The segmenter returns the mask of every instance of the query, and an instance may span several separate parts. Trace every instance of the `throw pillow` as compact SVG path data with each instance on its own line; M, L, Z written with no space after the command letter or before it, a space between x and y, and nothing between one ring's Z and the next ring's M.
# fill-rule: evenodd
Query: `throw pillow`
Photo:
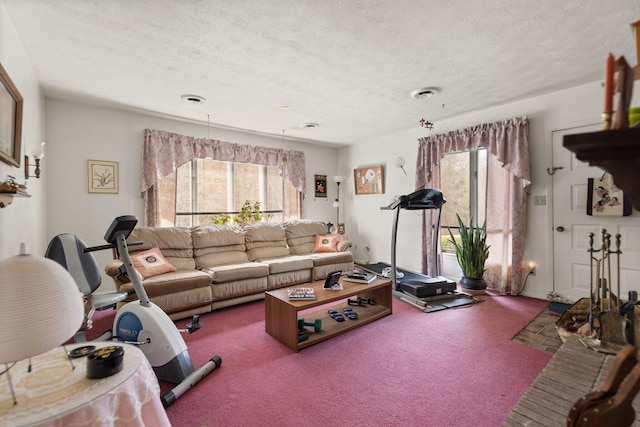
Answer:
M313 252L337 252L338 236L334 235L315 235L315 242Z
M136 253L131 255L131 259L133 264L136 269L144 279L168 272L177 271L176 267L169 263L157 246L148 250Z

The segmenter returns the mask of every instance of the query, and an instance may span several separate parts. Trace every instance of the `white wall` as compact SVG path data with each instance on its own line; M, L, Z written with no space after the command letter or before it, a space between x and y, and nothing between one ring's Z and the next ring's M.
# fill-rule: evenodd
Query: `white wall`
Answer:
M547 195L547 206L533 206L532 196L529 198L528 217L528 238L525 250L525 260L537 263L537 275L529 277L523 294L544 299L553 286L553 236L552 231L551 178L545 170L552 165L552 131L593 123L600 120L603 96L603 90L599 81L586 85L459 116L436 122L432 132L419 127L417 117L415 128L391 135L386 135L340 149L340 172L349 176L354 168L373 164L385 164L385 193L381 195L354 195L353 177L344 184L343 197L348 203L344 210L346 226L351 240L354 244L356 259L366 259L365 246L371 247L370 258L372 262L380 261L391 262L391 231L393 220L393 212L380 210L381 206L388 204L394 195L407 194L415 190L415 167L419 137L443 133L483 123L489 123L517 116L528 116L530 123L530 151L532 180L531 195ZM397 264L407 270L421 271L421 212L401 211L398 229L397 248ZM405 168L408 176L395 166L395 159L402 155L406 160ZM640 215L634 211L634 220L640 222ZM556 259L561 260L562 254L556 254Z
M207 137L207 126L116 109L100 107L53 99L46 99L47 156L43 167L48 197L48 213L46 223L46 241L60 233L70 233L78 235L89 245L103 244L106 230L116 216L130 214L136 215L142 225L144 216L143 201L140 195L140 183L142 159L143 133L145 128L155 129L198 137ZM209 138L235 143L301 150L305 153L307 192L303 207L305 218L332 221L337 213L331 202L335 197L336 185L329 185L328 198L315 200L314 195L314 173L322 170L330 176L337 175L337 149L293 141L285 141L284 146L282 139L210 127ZM119 194L87 193L87 163L88 159L115 161L119 162ZM111 258L109 251L95 253L100 266L107 264ZM103 286L108 283L112 287L111 279L103 278Z
M0 161L0 181L4 181L7 175L14 176L20 183L24 183L23 154L31 156L38 149L44 137L43 125L44 103L37 78L26 55L23 47L7 14L4 3L0 0L0 62L21 94L24 100L22 132L22 149L19 168ZM46 198L43 189L43 179L28 179L28 192L33 196L29 198L15 198L13 204L0 210L0 261L20 253L20 243L25 243L27 252L42 255L46 246L44 235L45 202Z

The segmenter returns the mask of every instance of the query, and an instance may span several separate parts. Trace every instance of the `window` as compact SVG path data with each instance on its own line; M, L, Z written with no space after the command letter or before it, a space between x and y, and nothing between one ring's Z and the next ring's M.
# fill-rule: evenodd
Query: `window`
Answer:
M160 180L158 210L160 219L159 226L193 226L203 224L213 224L217 219L238 214L247 202L252 206L257 202L269 221L281 221L300 217L300 199L298 191L288 181L283 180L277 167L238 162L218 161L210 159L194 159L182 165L173 173Z
M487 150L483 148L474 150L447 154L441 161L440 166L441 192L442 190L446 202L442 209L441 217L440 240L443 253L455 253L454 245L450 244L449 227L455 238L457 226L456 214L458 214L465 224L469 224L469 219L473 218L475 223L481 224L485 221L486 215L487 156Z

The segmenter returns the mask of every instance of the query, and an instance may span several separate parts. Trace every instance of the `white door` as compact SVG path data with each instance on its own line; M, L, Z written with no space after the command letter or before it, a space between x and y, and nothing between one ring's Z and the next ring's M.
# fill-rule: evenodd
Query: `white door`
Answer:
M552 179L553 237L554 253L553 260L554 292L560 297L573 301L589 296L591 277L591 264L589 250L589 233L594 233L594 250L601 247L601 229L605 229L612 235L611 242L612 249L616 250L615 239L616 232L621 234L620 279L620 294L623 299L627 299L629 290L640 291L640 214L635 210L631 216L620 217L591 216L586 214L587 204L587 186L588 178L599 178L603 176L604 171L596 167L590 167L587 163L577 160L574 154L563 146L563 135L597 131L602 129L602 123L593 125L561 130L553 132L553 174ZM617 292L617 257L611 256L611 263L613 292Z

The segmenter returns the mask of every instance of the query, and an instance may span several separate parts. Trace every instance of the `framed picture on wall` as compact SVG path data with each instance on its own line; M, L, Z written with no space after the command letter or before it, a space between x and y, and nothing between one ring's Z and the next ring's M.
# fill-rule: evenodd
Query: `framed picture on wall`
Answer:
M119 190L118 163L114 161L88 160L88 193L106 193L117 194Z
M0 63L0 160L13 166L20 167L21 141L22 116L23 108L23 99L18 90Z
M314 176L315 186L315 197L321 197L326 198L327 196L327 179L326 175L316 175Z
M384 190L383 165L378 165L376 166L371 166L354 169L355 194L359 195L362 194L383 194Z

